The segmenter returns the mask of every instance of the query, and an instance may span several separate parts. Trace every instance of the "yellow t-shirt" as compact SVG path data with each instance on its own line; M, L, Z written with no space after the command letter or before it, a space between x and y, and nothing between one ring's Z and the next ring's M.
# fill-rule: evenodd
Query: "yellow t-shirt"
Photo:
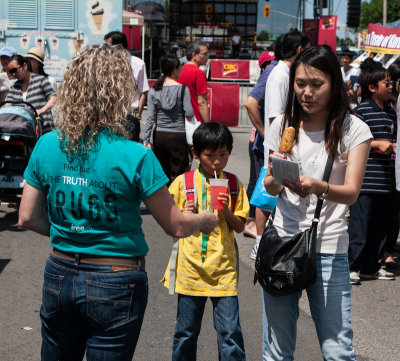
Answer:
M179 239L179 242L175 274L175 292L187 295L220 297L225 296L234 296L238 294L237 265L237 253L234 234L233 230L228 226L222 213L216 210L213 212L219 215L219 223L209 236L207 243L207 249L204 262L202 260L202 233L198 232L187 238ZM238 185L238 194L234 214L247 220L249 212L249 204L247 196L242 184L239 180ZM186 200L183 184L183 176L179 175L170 186L169 190L180 210L183 211ZM196 169L197 209L200 212L202 202L201 175ZM163 280L165 286L169 288L170 265L168 264ZM207 208L209 208L210 200L210 193L209 184L207 184ZM225 178L221 172L220 178ZM229 201L229 209L232 206Z

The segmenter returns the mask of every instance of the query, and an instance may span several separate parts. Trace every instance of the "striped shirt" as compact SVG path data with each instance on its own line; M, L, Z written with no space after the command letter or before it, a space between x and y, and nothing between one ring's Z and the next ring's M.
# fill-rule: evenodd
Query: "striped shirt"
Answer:
M56 95L56 94L47 77L40 75L31 73L31 79L29 84L26 98L26 102L30 103L36 109L40 109L47 103L51 96ZM23 101L23 95L21 87L23 83L20 81L18 79L10 89L8 93L6 101ZM53 123L53 119L51 109L40 115L42 122L44 133L52 129Z
M393 142L396 137L397 126L396 121L396 113L394 109L387 104L383 110L371 99L367 99L356 108L357 113L368 125L375 140L386 140ZM392 156L379 153L375 150L371 149L368 160L361 190L361 193L386 194L391 192L391 188L393 175L393 171Z

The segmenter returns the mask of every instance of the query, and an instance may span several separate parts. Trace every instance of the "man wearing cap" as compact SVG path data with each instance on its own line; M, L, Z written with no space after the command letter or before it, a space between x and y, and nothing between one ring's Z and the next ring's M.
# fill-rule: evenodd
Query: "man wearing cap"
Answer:
M244 105L246 108L251 121L256 130L255 138L252 149L254 154L256 179L258 179L261 169L264 165L264 148L263 144L264 136L264 118L265 96L265 89L267 80L272 70L278 63L280 59L279 50L274 53L273 51L267 51L261 54L258 61L261 71L261 73L257 83L250 93ZM251 259L255 259L258 247L258 244L265 226L266 220L266 216L262 210L256 207L255 212L256 223L254 228L254 221L251 221L246 224L245 233L252 236L256 236L256 244L253 248L250 257Z
M9 90L12 85L16 80L8 71L8 64L12 56L16 55L16 50L11 47L4 47L0 49L0 60L2 68L0 75L0 102L3 102L6 98Z

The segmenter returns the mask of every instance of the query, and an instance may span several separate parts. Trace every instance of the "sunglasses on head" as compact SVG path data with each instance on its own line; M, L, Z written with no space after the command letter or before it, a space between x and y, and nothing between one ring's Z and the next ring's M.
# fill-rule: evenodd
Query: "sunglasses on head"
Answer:
M9 69L9 73L11 74L15 74L21 66L15 68Z

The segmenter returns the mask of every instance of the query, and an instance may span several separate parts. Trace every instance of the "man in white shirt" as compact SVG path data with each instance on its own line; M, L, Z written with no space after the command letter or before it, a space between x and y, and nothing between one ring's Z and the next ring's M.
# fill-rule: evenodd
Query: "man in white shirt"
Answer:
M240 45L241 41L241 37L238 31L239 30L235 30L234 34L232 37L232 56L234 59L239 58Z
M290 68L294 61L297 55L310 46L310 37L297 30L285 34L282 43L282 54L283 60L280 60L271 73L267 81L265 95L265 132L264 139L266 139L269 126L273 119L284 112L288 93ZM268 159L268 154L265 154L266 159Z
M140 58L128 54L131 65L134 78L137 81L138 87L135 97L132 104L132 114L128 114L127 119L131 122L133 129L131 132L131 140L139 141L141 115L147 98L147 93L149 89L145 64ZM128 46L126 37L124 33L118 31L114 31L105 35L104 40L111 45L121 44L126 50Z

